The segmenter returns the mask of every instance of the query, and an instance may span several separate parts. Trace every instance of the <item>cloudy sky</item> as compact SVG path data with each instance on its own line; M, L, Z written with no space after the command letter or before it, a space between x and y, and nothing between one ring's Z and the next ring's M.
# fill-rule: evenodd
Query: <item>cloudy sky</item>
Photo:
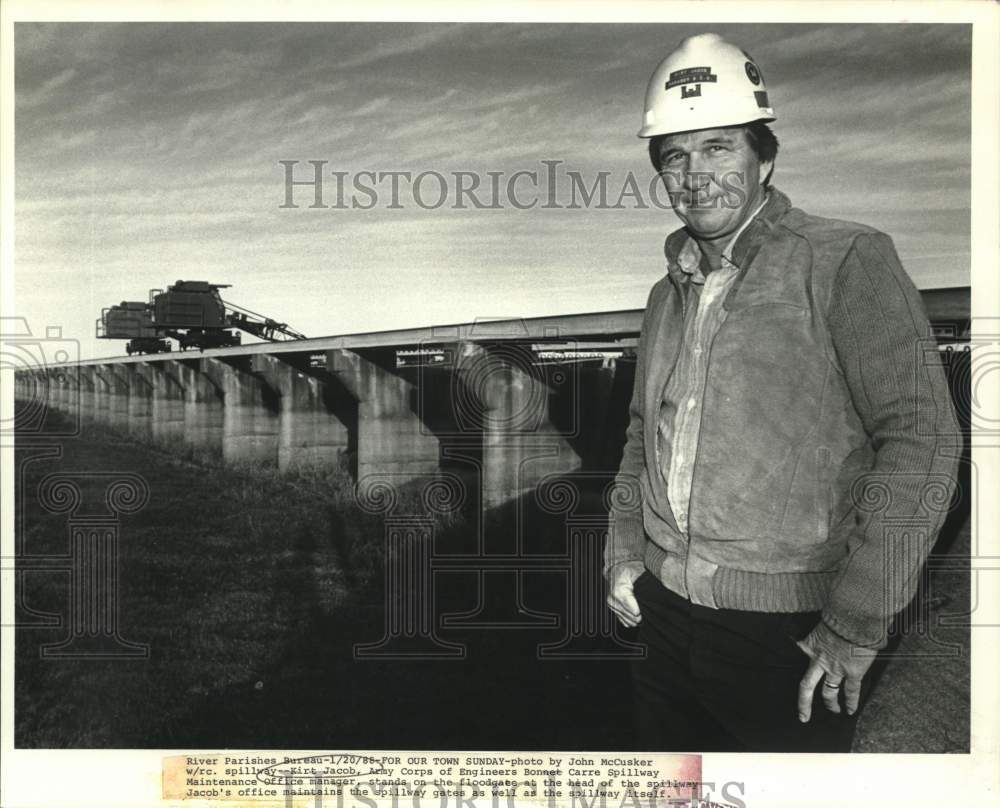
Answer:
M104 305L147 298L148 290L184 278L232 284L227 299L285 321L310 336L472 320L642 307L650 285L663 274L661 239L678 224L672 213L625 195L618 209L567 209L570 170L589 184L606 171L609 203L616 203L631 171L646 192L651 173L638 131L646 82L657 62L685 36L711 29L747 48L761 67L779 120L773 126L782 144L773 183L809 213L861 221L889 232L919 288L968 284L970 268L970 27L955 25L757 25L269 24L17 24L16 29L16 310L37 329L60 324L86 357L123 354L123 343L93 340L94 321ZM513 172L526 170L545 180L545 160L559 160L554 208L524 180L517 187L522 201L538 201L533 209L454 209L454 171L469 171L484 178L477 197L490 204L489 172L501 172L500 201ZM449 198L437 210L420 209L404 180L394 209L388 180L377 184L380 203L370 210L353 209L352 176L363 171L437 171L449 178ZM307 160L326 160L325 171L347 171L346 208L310 209L311 189L295 188L296 209L281 209L285 196L283 160L299 160L296 179L312 176ZM336 204L336 185L329 174L323 202ZM421 185L424 201L436 202L439 185Z

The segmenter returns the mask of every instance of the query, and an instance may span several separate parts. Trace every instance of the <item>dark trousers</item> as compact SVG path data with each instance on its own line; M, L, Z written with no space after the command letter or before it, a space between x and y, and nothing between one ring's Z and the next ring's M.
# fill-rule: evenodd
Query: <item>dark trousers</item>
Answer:
M821 682L816 689L810 722L803 724L798 719L798 687L810 659L794 642L804 637L820 619L819 612L774 614L708 608L693 604L667 589L647 571L635 581L634 591L642 615L638 638L647 648L646 658L632 663L638 742L641 749L651 751L850 752L857 716L849 717L843 709L840 715L829 712L820 699Z

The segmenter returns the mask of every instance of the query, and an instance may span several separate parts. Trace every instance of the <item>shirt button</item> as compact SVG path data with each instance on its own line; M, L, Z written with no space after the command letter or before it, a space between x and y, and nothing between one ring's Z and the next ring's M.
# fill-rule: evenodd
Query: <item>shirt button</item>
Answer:
M682 465L684 461L684 457L682 453L677 455L677 459L676 461L678 465Z
M695 408L696 404L696 399L692 398L688 400L687 406L689 410L691 410Z

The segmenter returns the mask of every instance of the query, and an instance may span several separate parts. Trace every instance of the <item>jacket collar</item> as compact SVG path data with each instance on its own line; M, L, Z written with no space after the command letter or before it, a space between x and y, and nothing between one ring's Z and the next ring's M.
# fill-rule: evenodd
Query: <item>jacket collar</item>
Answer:
M745 228L732 246L730 261L743 273L755 255L765 236L768 235L791 207L789 198L780 191L772 187L769 191L767 201L764 206ZM675 281L685 282L696 274L696 266L692 266L692 261L700 259L701 254L696 241L684 227L668 235L665 245L668 272Z

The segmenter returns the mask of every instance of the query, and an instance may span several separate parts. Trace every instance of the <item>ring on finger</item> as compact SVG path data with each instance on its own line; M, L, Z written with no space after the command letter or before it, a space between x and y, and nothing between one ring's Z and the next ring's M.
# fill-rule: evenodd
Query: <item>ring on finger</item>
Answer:
M828 680L824 680L823 686L831 690L835 690L839 689L841 685L843 680L835 681Z

